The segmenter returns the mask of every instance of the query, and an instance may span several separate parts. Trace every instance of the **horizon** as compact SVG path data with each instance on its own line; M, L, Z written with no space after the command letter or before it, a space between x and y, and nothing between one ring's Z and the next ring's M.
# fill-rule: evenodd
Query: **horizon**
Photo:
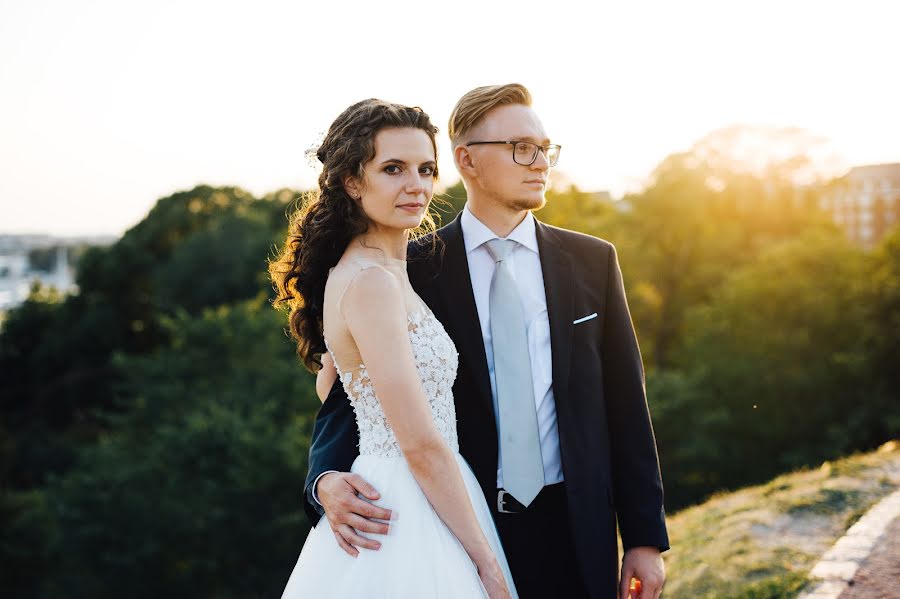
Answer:
M174 190L155 199L148 208L147 212L141 219L130 224L120 232L86 232L54 233L49 231L29 230L15 231L0 229L0 237L50 237L56 240L82 241L89 238L106 238L119 239L131 228L136 225L149 215L150 209L160 200L179 193L185 193L203 185L215 188L234 187L249 191L239 185L224 184L214 185L203 182L199 182L187 188ZM851 165L834 178L844 178L851 170L862 167L900 166L900 160L893 162L887 162L859 165ZM302 189L288 188L270 189L261 193L251 193L258 200L271 193L275 193L284 189L291 189L299 194L309 192L311 188ZM626 191L626 192L619 196L610 195L610 200L614 202L624 201L629 194L642 192L640 190ZM609 193L609 190L601 189L583 189L576 184L578 191L598 194ZM460 180L458 176L449 184L441 184L440 191L435 193L435 195L443 193L445 189L455 184ZM553 180L547 190L553 189Z

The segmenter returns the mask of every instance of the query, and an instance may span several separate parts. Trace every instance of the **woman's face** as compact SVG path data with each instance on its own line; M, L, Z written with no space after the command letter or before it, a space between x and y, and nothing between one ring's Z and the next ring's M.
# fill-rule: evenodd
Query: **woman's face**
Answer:
M431 139L425 131L417 128L387 128L378 132L374 138L375 157L364 166L364 180L361 186L352 181L347 184L351 196L357 195L365 213L377 228L390 229L414 229L421 224L432 198L436 171L436 158Z

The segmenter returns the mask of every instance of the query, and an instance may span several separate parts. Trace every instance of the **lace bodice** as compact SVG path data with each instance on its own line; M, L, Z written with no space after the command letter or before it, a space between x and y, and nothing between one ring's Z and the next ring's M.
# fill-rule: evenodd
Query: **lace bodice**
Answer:
M426 306L409 316L408 330L418 371L437 429L453 451L459 451L456 423L456 416L452 390L458 367L458 354L454 344L439 321ZM360 439L359 445L360 455L373 455L381 457L402 457L402 452L377 398L364 364L351 368L342 368L330 347L329 351L334 359L337 371L355 413Z

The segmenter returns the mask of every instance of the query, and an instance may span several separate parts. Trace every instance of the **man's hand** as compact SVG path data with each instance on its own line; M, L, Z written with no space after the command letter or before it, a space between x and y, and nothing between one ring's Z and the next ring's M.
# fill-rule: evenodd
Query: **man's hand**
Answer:
M623 559L622 572L619 588L619 599L629 599L629 589L632 576L641 582L639 599L659 599L665 580L665 569L663 560L657 547L634 547L626 551Z
M381 543L360 535L357 531L377 534L387 534L389 529L388 525L371 519L391 521L392 511L378 507L357 496L358 493L371 500L380 499L380 494L359 475L352 473L333 472L326 474L320 478L315 490L320 502L325 509L325 513L339 546L352 557L356 557L359 553L356 547L378 550Z

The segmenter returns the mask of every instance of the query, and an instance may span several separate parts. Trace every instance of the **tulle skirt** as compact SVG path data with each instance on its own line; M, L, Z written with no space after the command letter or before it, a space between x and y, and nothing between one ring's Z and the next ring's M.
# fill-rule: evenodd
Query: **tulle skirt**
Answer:
M360 548L358 557L351 557L339 547L326 518L322 518L309 534L282 595L282 599L357 598L375 599L428 598L466 599L487 597L475 566L459 541L434 511L409 469L405 458L363 455L356 458L351 468L377 489L382 497L373 504L391 509L396 516L387 535L360 534L379 540L381 548L376 551ZM461 455L455 454L478 520L500 564L513 597L517 597L508 565L489 509L474 473Z

